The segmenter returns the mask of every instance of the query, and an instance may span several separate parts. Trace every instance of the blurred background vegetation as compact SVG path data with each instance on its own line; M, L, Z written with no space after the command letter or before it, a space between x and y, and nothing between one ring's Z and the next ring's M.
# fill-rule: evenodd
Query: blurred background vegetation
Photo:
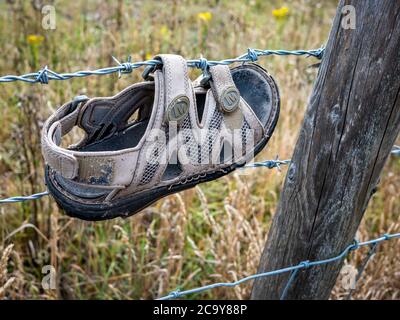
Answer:
M255 273L286 172L261 168L248 170L246 175L234 174L166 198L129 219L92 223L80 221L65 216L50 197L35 201L0 206L0 298L37 299L152 299L179 288L186 289L221 281L232 281ZM111 54L123 62L131 54L133 62L148 59L158 53L176 53L188 58L224 59L244 53L248 47L264 49L317 49L326 42L337 5L337 0L249 0L83 1L33 1L9 0L0 2L0 75L19 74L36 71L45 66L60 72L94 69L114 65ZM80 93L90 96L111 96L132 83L140 80L140 70L120 77L111 75L40 84L12 83L0 84L0 198L44 191L43 162L40 150L40 129L46 118L59 106ZM274 135L268 146L256 159L290 158L317 71L309 66L317 62L314 58L282 57L266 57L259 61L276 79L280 87L282 102L281 117ZM357 236L362 240L388 232L400 232L400 159L392 157L386 167L377 193L373 198ZM381 246L376 257L369 265L353 297L360 299L400 299L400 261L397 244L392 242ZM249 298L251 282L231 289L216 289L189 297L205 299ZM44 30L41 25L42 20L41 7L50 3L56 8L56 30ZM53 265L57 272L56 290L42 290L42 265ZM346 263L356 266L360 265L366 250L352 254ZM346 290L338 283L332 294L333 299L345 298ZM192 71L193 79L199 71Z

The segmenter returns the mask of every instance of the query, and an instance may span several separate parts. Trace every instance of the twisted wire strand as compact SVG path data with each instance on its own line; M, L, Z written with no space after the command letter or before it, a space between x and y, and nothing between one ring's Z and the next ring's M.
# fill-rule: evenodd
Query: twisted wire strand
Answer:
M126 73L130 73L135 69L148 66L156 66L162 64L162 62L154 59L137 62L131 62L131 57L129 56L126 62L121 62L114 57L111 57L117 65L110 67L102 68L95 70L85 70L68 73L58 73L50 69L46 66L37 72L29 73L22 75L7 75L0 77L0 83L3 83L19 81L30 83L36 83L47 84L51 80L67 80L73 78L78 78L96 75L96 76L116 73L120 76ZM194 68L205 69L208 67L218 65L229 65L233 63L237 63L254 62L258 60L258 57L275 55L280 56L287 56L291 55L296 56L300 56L304 55L314 57L318 59L322 59L325 48L321 47L322 48L310 50L262 50L249 48L247 53L235 58L227 59L216 61L210 61L203 58L189 60L187 61L188 67Z
M167 295L157 299L158 300L165 300L174 299L191 294L197 293L221 287L233 287L241 284L245 282L259 278L267 277L289 272L292 272L292 276L286 286L281 298L285 298L287 290L297 274L298 270L326 264L341 260L350 252L361 248L362 247L380 243L391 239L400 238L400 233L393 234L386 234L378 238L359 243L349 245L338 255L334 257L317 261L303 261L297 265L262 273L252 275L233 282L224 282L216 283L196 288L183 291L177 290L172 292Z
M48 191L44 191L44 192L34 194L27 196L18 196L12 197L5 199L0 200L0 204L4 204L13 203L22 202L30 200L36 200L48 195L49 194Z

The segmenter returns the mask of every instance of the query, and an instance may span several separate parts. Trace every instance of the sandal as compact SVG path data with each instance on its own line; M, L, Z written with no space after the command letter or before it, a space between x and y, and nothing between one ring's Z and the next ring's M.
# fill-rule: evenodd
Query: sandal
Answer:
M272 77L261 67L255 64L244 64L232 69L225 65L209 66L206 76L201 77L192 83L188 77L187 63L182 57L175 55L160 55L155 58L163 63L146 71L146 81L132 85L113 97L88 99L85 95L77 97L57 110L45 123L42 133L42 152L46 163L45 178L49 192L68 215L86 220L102 220L133 215L163 197L192 187L200 183L219 178L244 165L263 149L272 134L278 119L280 103L278 89ZM78 126L85 131L85 137L78 143L67 148L61 147L61 140L74 126Z

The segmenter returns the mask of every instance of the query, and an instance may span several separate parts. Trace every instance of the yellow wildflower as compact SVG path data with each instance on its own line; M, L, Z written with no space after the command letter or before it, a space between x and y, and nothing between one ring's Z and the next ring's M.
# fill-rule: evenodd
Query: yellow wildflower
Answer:
M210 12L201 12L197 14L198 19L207 23L207 22L211 21L212 17L212 13Z
M147 60L152 60L153 59L153 55L150 53L146 53L145 58Z
M160 28L160 32L163 37L164 37L168 36L170 32L167 26L164 25Z
M278 9L274 9L272 12L273 16L278 19L285 18L289 13L289 8L284 6Z
M44 41L44 37L41 35L28 35L27 38L27 42L31 45L39 45Z

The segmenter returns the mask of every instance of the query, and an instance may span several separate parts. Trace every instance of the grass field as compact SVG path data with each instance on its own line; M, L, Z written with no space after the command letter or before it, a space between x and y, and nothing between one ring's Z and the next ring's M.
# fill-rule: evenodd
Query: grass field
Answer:
M226 177L168 197L129 219L95 223L82 222L65 216L49 196L37 201L0 206L0 298L27 299L149 299L158 297L178 288L186 289L221 281L232 281L255 273L259 259L277 203L286 171L250 168L247 175L232 174ZM131 54L133 62L148 59L159 52L180 54L188 58L224 59L244 53L248 47L264 49L317 49L326 42L335 12L337 1L307 0L246 0L105 1L54 1L56 12L56 30L42 30L41 1L0 1L0 75L21 74L38 70L46 65L59 72L93 69L114 65L111 55L123 61ZM46 118L59 106L79 94L91 96L110 96L132 83L140 80L141 70L120 77L113 75L51 82L47 85L16 83L0 84L0 198L17 195L26 195L43 191L43 162L40 150L40 129ZM256 159L290 158L317 71L309 66L317 62L315 58L293 57L266 57L259 61L276 79L280 87L282 102L281 118L270 144ZM378 190L371 202L358 234L360 241L388 232L400 232L400 159L392 157L387 165ZM394 241L379 246L378 253L369 265L353 297L357 299L400 299L400 260L398 242ZM249 298L251 282L231 289L218 289L188 297L206 299ZM42 289L42 266L51 264L57 272L56 290ZM357 266L362 262L366 249L353 253L346 263ZM346 294L339 281L332 294L332 299L342 299ZM284 6L289 10L272 11ZM193 80L199 71L193 71Z

